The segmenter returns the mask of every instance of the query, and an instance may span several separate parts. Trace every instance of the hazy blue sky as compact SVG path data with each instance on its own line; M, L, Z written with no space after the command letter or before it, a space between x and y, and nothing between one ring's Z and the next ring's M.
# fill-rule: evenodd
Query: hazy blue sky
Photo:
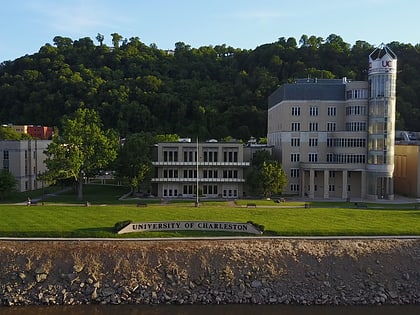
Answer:
M194 47L224 44L238 48L253 49L262 44L274 42L280 37L294 37L298 42L302 34L325 38L332 33L342 37L345 42L353 44L358 40L363 40L375 45L395 41L414 44L420 43L420 1L413 0L272 0L98 0L2 0L0 8L0 62L36 52L46 43L52 43L52 39L58 35L75 39L90 37L96 42L95 38L98 33L105 35L105 43L111 44L111 33L117 32L125 38L138 36L141 41L147 44L155 43L160 49L173 49L176 42L181 41Z

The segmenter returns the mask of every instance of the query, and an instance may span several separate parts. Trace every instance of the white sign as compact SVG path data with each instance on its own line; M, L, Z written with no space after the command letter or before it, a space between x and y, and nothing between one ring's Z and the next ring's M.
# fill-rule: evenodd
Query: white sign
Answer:
M145 222L131 223L126 226L119 231L118 230L118 234L137 232L158 231L187 231L191 230L198 231L216 231L231 232L240 233L259 234L263 233L255 227L252 223L221 222L195 221L167 221L165 222Z
M381 58L379 58L374 60L370 59L369 62L369 74L382 73L396 73L397 67L397 60L393 58L390 55L386 54Z

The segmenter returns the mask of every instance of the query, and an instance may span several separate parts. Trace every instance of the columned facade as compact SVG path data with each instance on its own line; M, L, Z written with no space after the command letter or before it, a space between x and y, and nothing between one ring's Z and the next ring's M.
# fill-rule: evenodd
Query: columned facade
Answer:
M241 198L245 195L244 189L245 177L245 170L250 166L250 162L243 159L249 154L244 154L246 149L242 143L236 142L206 142L196 143L190 141L174 142L160 143L156 144L153 164L155 171L154 177L152 178L153 194L159 197L166 198L195 198L198 191L199 196L207 198L224 198L228 199Z

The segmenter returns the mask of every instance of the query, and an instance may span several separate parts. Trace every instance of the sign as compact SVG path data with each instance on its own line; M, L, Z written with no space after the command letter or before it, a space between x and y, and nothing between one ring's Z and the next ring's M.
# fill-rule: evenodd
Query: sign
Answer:
M195 221L167 221L165 222L145 222L131 223L126 226L119 231L118 230L118 234L137 232L164 231L192 231L190 230L199 231L217 231L238 233L261 234L263 233L255 227L252 223L221 222Z
M397 67L397 60L393 59L390 56L386 55L383 58L374 60L370 60L369 65L369 74L382 73L396 73Z

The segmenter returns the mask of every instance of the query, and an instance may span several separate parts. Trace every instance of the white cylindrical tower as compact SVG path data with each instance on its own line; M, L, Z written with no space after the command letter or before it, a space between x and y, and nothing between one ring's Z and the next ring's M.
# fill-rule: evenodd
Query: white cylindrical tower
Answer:
M368 74L369 88L368 133L368 163L366 168L367 190L367 197L373 199L383 198L390 199L394 199L393 186L394 156L396 94L397 57L390 48L382 44L369 55L369 70Z

